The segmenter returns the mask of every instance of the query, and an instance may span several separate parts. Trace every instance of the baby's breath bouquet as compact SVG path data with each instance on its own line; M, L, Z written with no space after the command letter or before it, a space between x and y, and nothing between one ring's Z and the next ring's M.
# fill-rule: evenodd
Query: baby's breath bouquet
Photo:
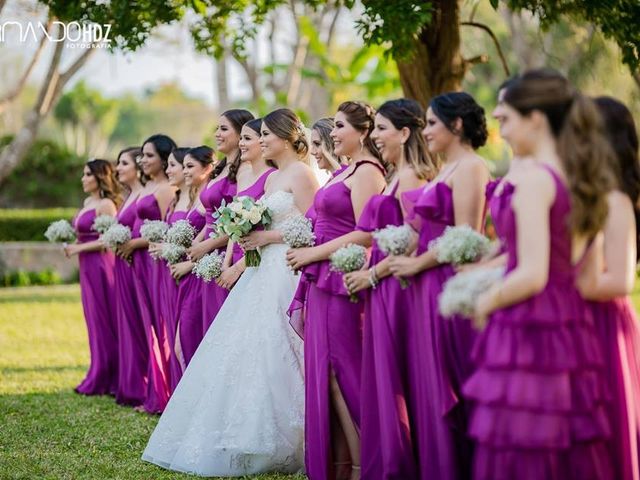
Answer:
M92 225L92 230L93 230L101 234L105 233L111 226L117 223L117 219L112 216L103 214L102 215L96 216Z
M446 227L445 231L441 236L429 243L429 249L435 249L437 260L441 263L447 263L458 265L472 262L476 260L487 253L490 247L490 240L467 225Z
M164 221L158 220L144 220L143 224L140 229L140 233L141 237L149 242L155 243L164 241L164 236L169 227Z
M49 241L53 243L66 243L75 241L76 237L75 230L67 220L59 220L51 223L46 230L44 234Z
M373 232L373 237L376 241L379 248L385 255L405 255L409 248L412 237L412 229L407 225L395 226L397 225L389 225L384 228ZM410 284L405 278L399 278L400 285L404 289Z
M180 245L186 248L190 247L196 234L196 231L189 221L184 219L182 220L178 220L169 227L164 236L164 242Z
M168 264L172 265L177 263L182 260L186 253L186 249L184 246L172 243L164 243L161 250L160 257L166 260Z
M218 234L227 234L231 240L236 242L254 230L261 226L265 228L271 224L271 212L261 201L257 201L248 196L235 197L228 205L223 201L220 207L215 211L213 215L216 220L216 230ZM260 263L260 253L256 250L245 251L245 261L247 266L258 266Z
M330 257L331 269L344 274L359 270L363 268L367 261L367 250L363 246L351 243L335 251ZM358 297L354 294L350 294L350 300L354 303L358 301Z
M283 237L283 241L292 248L297 248L310 247L314 245L316 240L311 221L303 215L295 215L284 222L281 229ZM298 270L293 273L298 274Z
M443 290L438 299L440 313L445 317L451 317L455 315L460 315L468 317L472 317L474 312L475 304L480 294L490 289L494 283L500 280L504 274L504 268L500 267L486 268L479 267L466 272L462 272L450 278L445 284Z
M202 279L205 283L210 283L213 279L217 278L221 275L224 258L224 254L216 252L211 252L211 253L204 255L193 267L192 271L197 277Z
M130 228L128 226L117 223L115 223L108 228L105 232L100 235L100 240L106 248L114 250L131 240L132 237Z

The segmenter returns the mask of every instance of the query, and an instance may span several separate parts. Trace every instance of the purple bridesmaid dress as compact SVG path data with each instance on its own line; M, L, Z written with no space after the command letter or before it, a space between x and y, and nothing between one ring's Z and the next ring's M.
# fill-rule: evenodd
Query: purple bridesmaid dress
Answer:
M221 204L223 200L227 203L231 201L236 192L237 187L236 184L229 181L228 176L216 181L201 192L200 197L201 202L205 208L205 216L206 226L204 239L208 239L213 230L212 227L214 223L213 213ZM228 294L229 290L220 287L213 281L208 283L201 281L202 317L202 331L206 333L213 320L217 314ZM217 250L220 253L224 254L226 249L224 246Z
M479 336L472 352L477 368L464 385L464 394L475 403L468 432L476 442L473 466L473 478L479 480L504 480L516 478L522 480L547 479L578 480L613 479L608 439L610 431L606 411L607 396L603 370L603 359L594 324L587 305L574 287L575 269L572 264L572 239L566 223L570 210L570 195L562 181L552 169L547 168L556 184L556 196L550 212L550 240L549 279L543 291L521 302L496 311L490 317L487 327ZM510 206L515 187L505 183L500 199L499 229L508 255L507 273L517 266L517 234L514 213Z
M118 354L116 314L113 301L115 292L114 275L115 257L112 252L94 251L79 253L79 272L82 303L87 326L90 352L90 367L84 380L75 388L76 392L87 395L116 394L118 379ZM77 233L78 243L90 242L98 239L99 234L91 229L96 215L96 209L90 209L78 214L74 220L74 226Z
M406 395L409 380L408 375L409 368L404 352L407 341L406 318L410 315L409 308L413 289L402 289L397 279L390 276L381 280L376 288L368 291L365 297L363 343L361 399L361 479L366 480L409 480L417 477L417 467L414 459ZM369 200L358 222L357 230L372 232L390 225L403 225L404 219L400 203L395 196L397 185L389 195L376 195ZM370 265L375 265L386 257L373 242Z
M166 346L163 354L168 365L168 385L171 393L178 380L174 380L174 376L181 377L181 372L179 368L179 362L175 350L175 346L177 331L177 307L176 309L179 288L171 274L169 266L163 259L157 259L154 264L159 271L158 296L158 315L166 333ZM188 211L172 211L171 206L165 218L167 224L172 225L179 220L186 219Z
M307 297L302 307L305 311L304 331L305 385L305 462L307 475L313 480L322 480L330 478L332 470L331 432L330 375L334 372L351 417L358 429L360 428L360 394L362 355L362 322L363 302L352 303L344 286L342 274L330 270L330 262L326 260L308 265L303 270L304 281L308 282ZM353 231L356 225L349 189L344 183L347 178L325 186L316 193L313 206L316 215L315 226L316 244L320 245ZM365 163L376 164L369 161L360 161L355 168Z
M137 296L145 328L149 352L149 361L147 367L147 391L143 406L148 413L161 413L164 409L169 398L168 371L165 348L166 336L159 320L159 313L156 309L160 282L159 277L159 261L154 261L150 256L147 249L135 249L132 262ZM161 220L161 212L154 194L150 194L138 199L136 203L136 211L137 215L132 233L133 238L140 237L140 229L145 219L152 220Z
M612 439L614 478L622 480L640 480L640 329L633 305L628 297L621 297L607 302L591 302L590 306L593 313L597 334L602 346L604 357L605 375L609 383L608 387L612 397L611 407L608 411L612 430Z
M118 353L119 363L118 386L116 394L116 400L119 404L136 406L142 405L146 397L147 381L147 367L149 359L149 353L145 329L139 304L137 297L133 269L129 263L120 257L115 257L116 308L118 325ZM136 217L136 201L134 201L118 213L118 222L133 230Z
M176 301L175 323L176 327L176 337L171 345L173 353L171 367L171 392L175 390L184 370L189 363L206 332L203 328L202 318L203 288L204 283L191 272L180 279ZM198 233L205 227L205 215L194 208L188 212L186 218Z

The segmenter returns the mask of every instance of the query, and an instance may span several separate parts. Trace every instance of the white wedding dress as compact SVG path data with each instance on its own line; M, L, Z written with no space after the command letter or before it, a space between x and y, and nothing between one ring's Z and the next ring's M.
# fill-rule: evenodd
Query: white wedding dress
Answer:
M246 270L230 293L193 357L159 421L142 456L143 460L154 463L164 468L207 476L238 476L270 472L296 473L303 470L304 418L303 354L301 341L289 324L286 312L293 298L299 278L288 269L285 257L287 244L272 244L261 249L261 265ZM277 191L263 200L273 213L272 229L276 229L291 215L300 215L289 192Z

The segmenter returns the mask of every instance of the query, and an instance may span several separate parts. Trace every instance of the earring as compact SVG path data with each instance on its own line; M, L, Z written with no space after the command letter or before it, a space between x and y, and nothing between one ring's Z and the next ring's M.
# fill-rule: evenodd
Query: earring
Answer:
M361 149L360 147L360 152L362 152L364 148L364 140L362 136L360 139L360 143Z

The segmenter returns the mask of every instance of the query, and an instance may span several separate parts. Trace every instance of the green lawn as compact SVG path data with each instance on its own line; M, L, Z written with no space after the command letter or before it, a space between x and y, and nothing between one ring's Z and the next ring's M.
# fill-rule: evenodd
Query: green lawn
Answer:
M132 409L116 405L111 397L86 397L75 394L72 389L83 378L88 362L86 332L77 286L58 286L0 289L0 479L192 479L192 476L171 473L141 461L140 456L157 421L157 417L136 413ZM264 475L256 478L267 480L305 478L292 476Z

